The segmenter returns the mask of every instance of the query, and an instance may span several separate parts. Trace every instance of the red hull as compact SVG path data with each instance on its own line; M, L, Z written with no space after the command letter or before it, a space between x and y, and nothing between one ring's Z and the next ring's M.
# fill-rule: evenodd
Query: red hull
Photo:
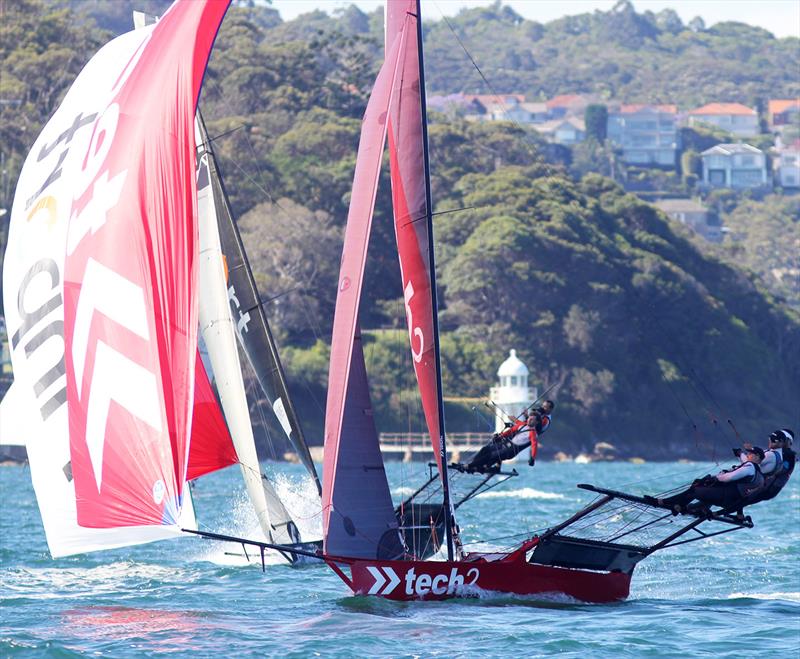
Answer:
M609 603L625 599L629 594L631 575L619 572L599 572L540 565L527 563L524 552L516 552L496 560L490 555L469 560L449 562L427 561L411 561L345 560L350 568L351 578L328 556L328 563L356 594L377 596L400 601L425 600L440 600L458 597L474 597L484 591L521 595L564 594L578 600L594 603Z

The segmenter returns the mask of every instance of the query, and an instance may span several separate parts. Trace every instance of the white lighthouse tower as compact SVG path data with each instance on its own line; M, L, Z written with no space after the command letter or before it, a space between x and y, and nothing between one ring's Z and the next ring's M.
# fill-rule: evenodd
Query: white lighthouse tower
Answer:
M504 422L517 417L537 399L537 388L528 386L529 368L516 356L516 350L511 349L508 357L500 366L497 372L499 380L499 386L492 387L490 391L490 398L504 414L496 413L495 432L500 432L504 427Z

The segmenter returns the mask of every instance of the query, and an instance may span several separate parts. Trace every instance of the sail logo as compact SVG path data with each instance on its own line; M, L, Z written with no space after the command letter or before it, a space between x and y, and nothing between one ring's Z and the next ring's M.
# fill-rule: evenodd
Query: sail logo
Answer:
M72 161L80 156L88 138L89 128L97 117L97 113L79 112L50 128L50 133L58 136L48 141L38 150L35 161L27 162L20 178L19 190L34 189L34 193L25 199L22 216L30 231L25 249L17 252L27 268L17 288L18 325L10 340L13 350L22 346L26 365L32 375L33 393L38 402L42 420L46 421L67 402L66 369L64 345L63 294L62 261L53 249L65 227L60 209L69 207L69 197L72 193L71 181Z
M240 303L235 291L234 286L229 286L227 291L229 302L234 318L237 312L239 317L236 323L236 330L241 340L244 332L245 334L248 330L248 324L251 319L250 313L248 311L242 312Z
M109 179L108 168L101 172L112 147L120 118L120 109L116 103L112 103L100 116L94 124L85 158L76 177L73 207L67 237L67 256L72 255L83 240L89 234L93 235L106 224L108 212L116 206L120 199L127 174L126 169ZM92 189L84 203L79 205L78 201Z
M27 214L26 221L30 222L41 215L45 215L44 223L48 228L52 228L58 219L58 207L57 198L47 195L38 200L35 205Z
M420 327L414 327L411 305L411 300L415 293L411 280L409 280L404 290L404 300L407 319L412 356L415 362L419 363L421 361L425 343L423 333ZM414 351L414 339L416 336L419 340L419 351Z
M25 204L25 209L31 209L38 200L45 190L61 178L73 145L72 140L81 129L92 124L97 117L97 113L87 114L80 112L74 117L70 126L60 133L56 140L50 144L43 145L37 156L37 164L48 158L59 145L64 145L55 163L42 184L34 194L28 198ZM79 144L76 152L81 150Z
M71 413L73 404L79 405L85 415L84 439L97 490L102 490L103 464L109 418L115 405L159 434L162 429L162 403L156 374L121 351L122 337L138 337L144 346L150 343L148 307L143 286L106 265L111 258L101 237L94 238L107 224L110 214L118 205L122 197L128 172L126 168L111 176L109 162L120 122L120 106L112 102L97 118L93 125L84 157L74 180L72 210L68 227L66 244L67 270L80 284L72 318L66 318L71 371L75 388L75 400L68 396Z
M61 278L57 263L53 259L43 258L34 263L27 272L19 285L17 302L20 324L11 337L11 346L16 350L25 340L24 349L25 357L38 377L33 384L34 393L41 402L40 411L43 421L47 420L67 399L66 384L62 385L48 396L47 391L67 373L64 357L63 320L63 298L61 292ZM45 284L45 279L49 279L49 287Z

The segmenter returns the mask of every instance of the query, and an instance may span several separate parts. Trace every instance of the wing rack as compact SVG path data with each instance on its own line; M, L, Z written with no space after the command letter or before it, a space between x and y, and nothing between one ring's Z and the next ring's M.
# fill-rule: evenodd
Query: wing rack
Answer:
M709 538L743 528L752 528L753 524L749 517L736 516L724 511L704 513L687 513L676 516L672 512L639 496L580 483L579 488L597 493L598 498L568 519L542 533L529 560L533 563L561 567L631 573L638 562L659 550ZM699 527L717 523L725 526L712 532Z

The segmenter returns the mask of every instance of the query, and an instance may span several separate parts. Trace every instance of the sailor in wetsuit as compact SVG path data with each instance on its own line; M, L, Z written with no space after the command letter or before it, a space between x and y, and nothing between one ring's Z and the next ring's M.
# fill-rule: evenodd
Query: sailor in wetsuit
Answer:
M514 457L528 446L531 447L530 467L534 465L538 447L538 437L550 428L554 404L552 400L545 400L541 407L532 411L527 418L518 420L512 425L501 432L494 435L489 443L481 448L466 467L467 471L471 473L477 471L482 472L486 469Z
M666 498L657 500L658 505L672 509L675 514L689 511L700 510L699 506L688 506L696 498L702 506L715 505L729 511L740 509L763 491L765 480L759 466L765 457L764 451L760 447L742 448L742 463L719 473L715 476L708 476L697 480L685 491Z
M748 498L747 505L774 498L781 491L788 481L794 469L796 456L792 448L794 433L791 429L786 428L773 431L768 438L768 449L763 460L759 466L765 479L764 489ZM746 453L737 449L733 451L744 461ZM745 449L750 447L745 443Z

